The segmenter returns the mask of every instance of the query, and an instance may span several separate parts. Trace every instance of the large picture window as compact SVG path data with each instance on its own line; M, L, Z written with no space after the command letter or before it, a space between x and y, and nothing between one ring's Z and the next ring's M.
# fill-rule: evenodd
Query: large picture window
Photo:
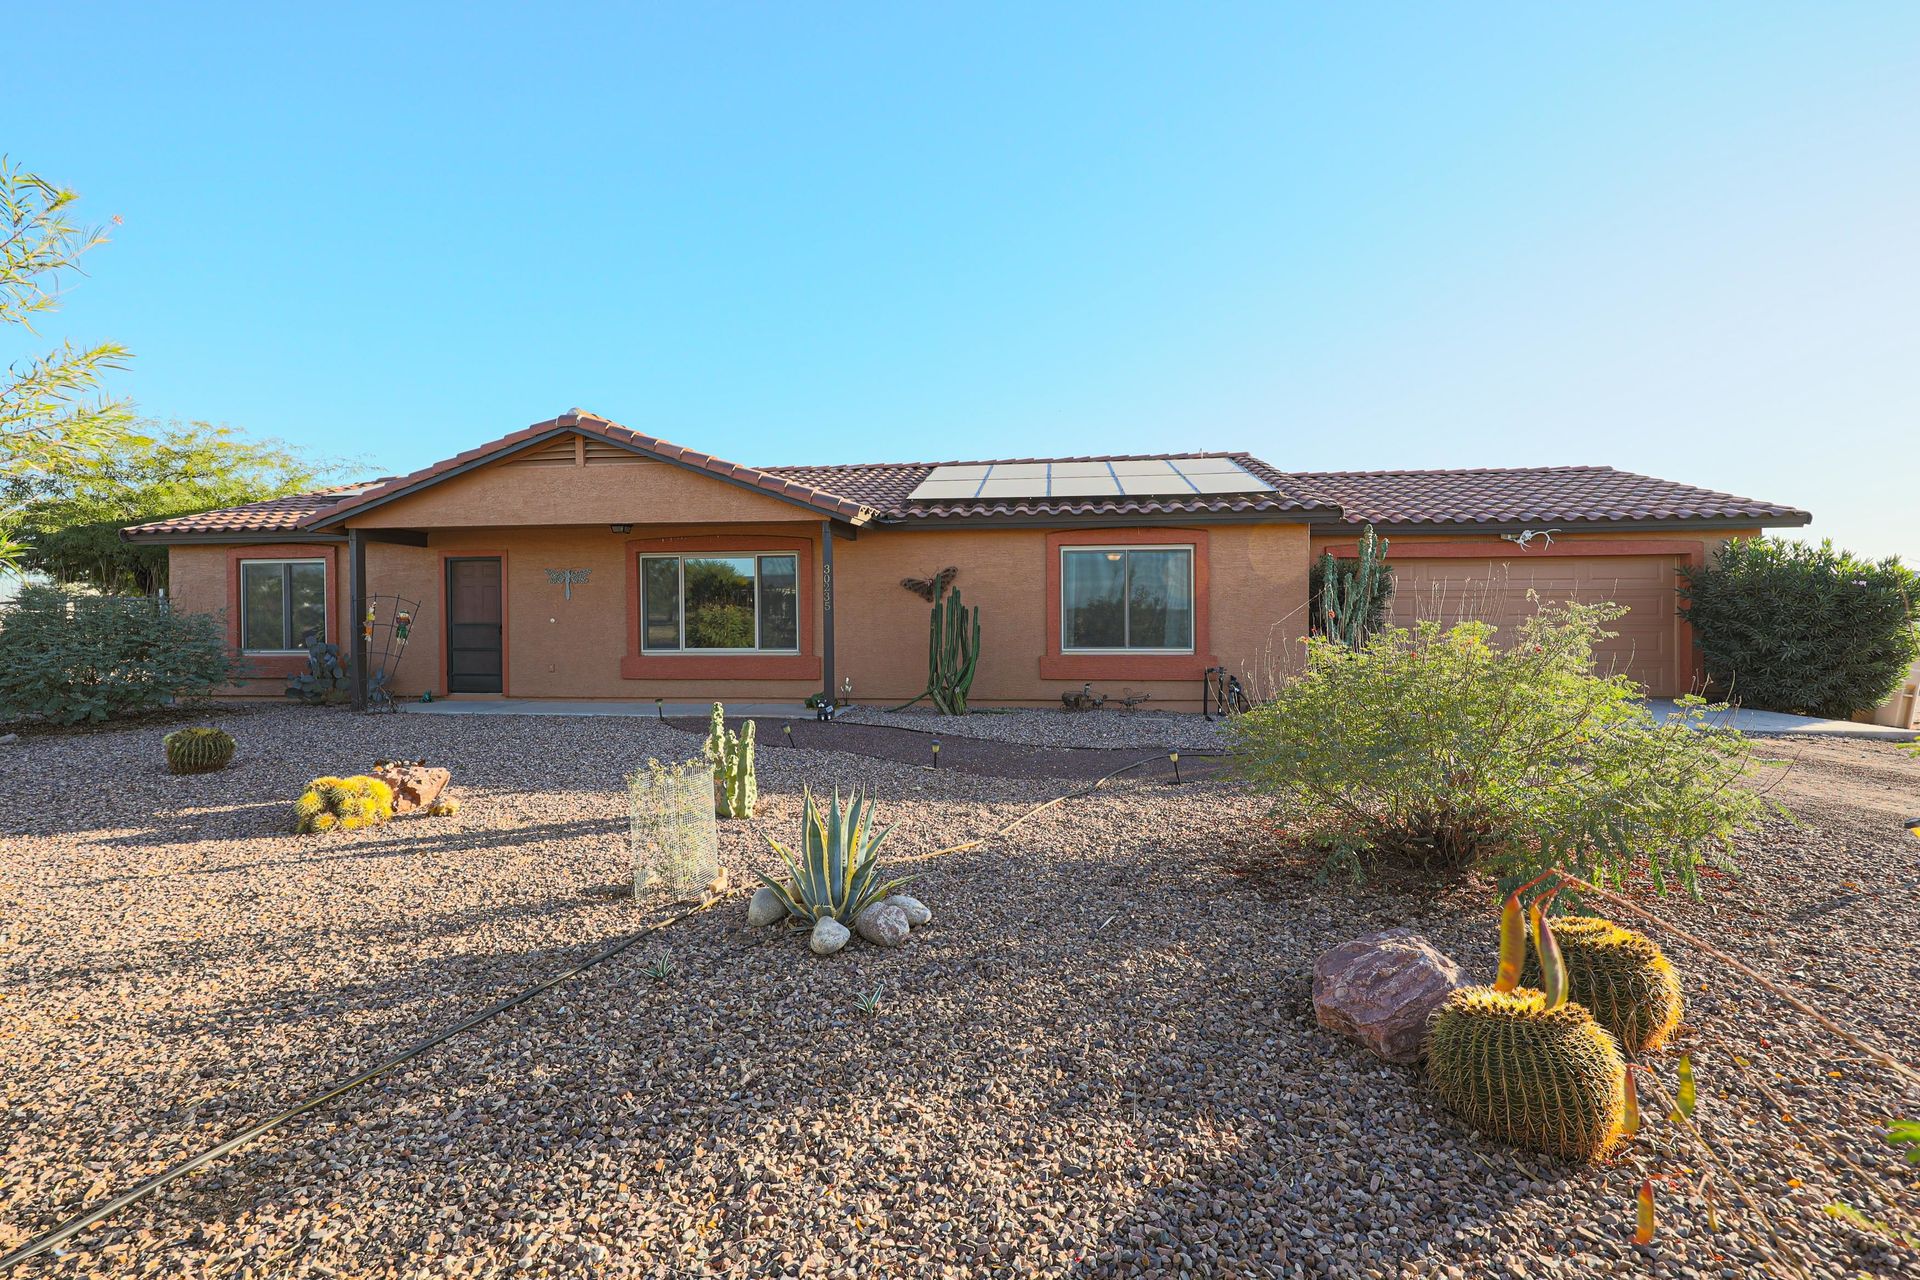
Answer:
M795 554L712 554L704 555L643 555L640 560L642 649L647 653L797 653L799 648L799 603L798 558Z
M244 560L240 562L241 649L250 653L288 653L302 651L304 637L309 633L324 638L326 630L326 564L324 560Z
M1061 549L1061 646L1063 652L1192 652L1194 644L1193 548L1189 546L1149 547L1111 546Z

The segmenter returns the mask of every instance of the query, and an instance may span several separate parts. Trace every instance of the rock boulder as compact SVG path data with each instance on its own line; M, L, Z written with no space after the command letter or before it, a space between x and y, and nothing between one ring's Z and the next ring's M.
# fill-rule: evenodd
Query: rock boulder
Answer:
M430 808L450 782L450 771L444 768L430 767L418 762L380 761L371 772L372 776L386 783L393 789L395 815Z
M1330 950L1319 958L1314 969L1313 998L1319 1024L1350 1036L1390 1063L1411 1063L1417 1061L1429 1017L1465 979L1457 965L1418 934L1402 927L1360 937Z

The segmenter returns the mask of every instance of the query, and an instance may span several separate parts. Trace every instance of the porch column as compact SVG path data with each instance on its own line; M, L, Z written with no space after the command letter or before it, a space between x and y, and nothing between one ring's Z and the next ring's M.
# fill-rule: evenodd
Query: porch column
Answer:
M821 594L823 615L822 636L825 711L831 717L837 686L835 672L834 576L834 532L831 520L823 520L821 524L822 536L822 571Z
M350 606L347 624L350 629L350 658L351 704L354 711L363 712L367 710L369 685L367 636L364 621L367 590L365 538L361 531L350 527L347 532L348 546L348 591Z

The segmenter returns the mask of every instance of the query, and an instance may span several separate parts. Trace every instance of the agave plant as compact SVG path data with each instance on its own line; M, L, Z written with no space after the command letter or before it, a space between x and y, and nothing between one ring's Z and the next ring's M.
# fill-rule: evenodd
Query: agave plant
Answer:
M849 925L866 907L891 895L914 877L881 882L878 872L877 850L893 827L874 830L872 802L856 787L843 807L837 787L829 810L824 813L810 789L805 794L801 848L796 851L768 837L768 843L784 858L791 876L785 883L758 872L760 880L775 892L791 916L812 923L828 918Z

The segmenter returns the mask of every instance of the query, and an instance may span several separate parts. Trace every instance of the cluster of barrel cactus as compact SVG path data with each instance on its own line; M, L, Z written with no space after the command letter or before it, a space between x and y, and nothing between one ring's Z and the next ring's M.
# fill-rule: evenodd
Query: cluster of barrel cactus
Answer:
M1661 1043L1680 1020L1680 986L1671 966L1652 941L1596 917L1571 917L1554 925L1546 915L1553 890L1536 899L1523 921L1520 895L1525 886L1508 897L1502 914L1499 970L1494 985L1456 990L1433 1016L1426 1043L1428 1069L1442 1102L1481 1131L1508 1142L1581 1163L1602 1158L1632 1127L1631 1090L1621 1044L1636 1052ZM1527 975L1537 986L1520 985Z
M1657 944L1643 935L1597 916L1566 916L1551 922L1567 970L1570 999L1586 1009L1620 1044L1625 1053L1636 1054L1662 1046L1682 1019L1683 999L1679 977ZM1540 984L1539 961L1530 955L1521 980L1524 986Z
M723 703L713 703L709 733L702 752L713 768L715 788L715 813L722 818L752 818L757 804L757 782L755 770L755 721L749 720L738 734L726 729Z
M295 803L294 810L297 831L302 834L339 830L356 830L386 822L393 817L393 793L391 787L380 779L364 775L343 778L326 776L314 779Z
M211 772L224 768L231 760L236 750L236 741L225 731L216 727L197 726L177 730L166 735L163 740L167 767L173 774L187 774Z

